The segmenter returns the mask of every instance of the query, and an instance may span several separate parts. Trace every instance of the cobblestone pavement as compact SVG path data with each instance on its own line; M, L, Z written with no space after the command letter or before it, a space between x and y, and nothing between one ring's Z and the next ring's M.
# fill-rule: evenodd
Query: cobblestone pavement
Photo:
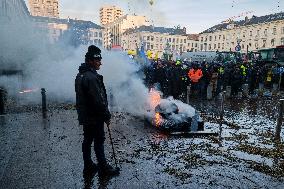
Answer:
M275 124L275 117L273 113L262 112L263 107L267 105L273 105L271 101L263 104L256 102L257 105L252 113L249 108L226 104L225 115L226 122L222 126L222 137L192 138L174 137L161 133L155 128L145 125L144 120L127 114L119 113L114 113L111 125L111 129L121 170L120 176L111 178L98 178L98 174L89 180L83 179L82 174L83 165L81 149L82 135L82 128L78 125L76 111L69 109L54 109L48 113L48 120L43 120L39 111L33 111L26 113L8 114L0 117L0 188L10 189L19 188L146 188L284 188L283 174L284 170L284 149L282 143L276 146L271 142L272 134ZM207 130L219 131L219 125L216 121L213 114L204 110L210 110L209 106L203 106L203 115L206 122L205 126ZM107 132L106 133L106 155L112 163L112 155Z

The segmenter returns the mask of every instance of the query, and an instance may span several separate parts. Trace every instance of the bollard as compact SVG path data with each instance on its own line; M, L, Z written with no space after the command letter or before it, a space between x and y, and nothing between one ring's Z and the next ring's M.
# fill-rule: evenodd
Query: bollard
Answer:
M224 113L224 103L226 91L222 92L220 94L221 99L220 100L220 113L219 128L219 137L220 145L222 146L221 142L222 140L222 128Z
M207 88L207 99L210 100L213 98L213 88L212 83L210 83Z
M275 83L273 85L272 91L272 95L276 95L278 91L278 87L279 85Z
M280 142L280 136L282 124L283 115L284 103L284 99L280 99L279 111L278 116L276 128L275 133L275 141Z
M263 95L264 89L264 84L263 83L259 83L259 91L258 89L259 94L257 95L262 96Z
M5 111L5 105L4 101L5 97L4 99L5 92L4 89L0 88L0 115L3 115Z
M237 98L241 99L242 97L242 92L238 92L237 94Z
M186 99L186 103L189 104L190 95L191 89L191 85L190 85L188 86L187 87L187 92Z
M47 117L47 113L46 98L46 92L45 88L43 88L41 89L42 99L42 114L43 118L46 118Z
M242 87L243 91L243 95L244 97L248 97L248 94L249 88L248 84L243 84Z
M224 105L225 95L223 95L227 92L225 91L223 92L221 92L220 95L220 122L224 121L223 120L224 109Z
M225 94L226 98L230 98L231 96L231 86L226 86L226 93Z

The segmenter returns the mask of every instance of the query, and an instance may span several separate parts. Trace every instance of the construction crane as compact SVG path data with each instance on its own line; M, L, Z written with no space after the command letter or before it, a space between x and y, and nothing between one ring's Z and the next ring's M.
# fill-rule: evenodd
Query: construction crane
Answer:
M255 11L246 11L248 12L243 12L238 15L231 17L221 22L222 24L227 23L229 23L235 20L235 19L239 19L238 18L246 16L254 12Z

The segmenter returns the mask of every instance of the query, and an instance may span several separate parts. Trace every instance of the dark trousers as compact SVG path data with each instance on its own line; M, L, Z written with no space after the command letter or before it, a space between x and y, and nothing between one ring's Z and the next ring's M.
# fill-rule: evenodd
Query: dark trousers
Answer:
M99 121L98 123L90 125L83 125L84 137L84 139L82 145L83 158L84 162L84 166L87 166L93 163L92 161L91 154L91 145L94 141L94 149L99 166L102 165L106 164L106 160L104 150L104 142L105 138L104 127L104 123L103 121Z

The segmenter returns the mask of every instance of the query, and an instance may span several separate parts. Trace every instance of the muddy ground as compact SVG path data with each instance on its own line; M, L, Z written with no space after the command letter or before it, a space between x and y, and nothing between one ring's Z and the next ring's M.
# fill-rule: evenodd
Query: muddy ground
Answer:
M81 152L82 128L78 125L76 112L72 104L57 104L49 105L48 119L42 120L40 106L22 105L17 107L9 108L6 115L0 117L0 188L147 188L284 188L284 143L274 143L273 139L277 115L278 98L262 98L260 99L233 99L225 101L225 112L224 121L220 128L218 111L219 101L208 101L192 100L191 104L200 111L205 123L205 131L222 133L218 136L189 138L184 136L173 136L162 132L157 129L146 124L143 118L130 115L132 114L114 112L111 125L111 129L122 175L112 178L99 178L97 174L92 178L84 180L82 174L83 165ZM111 161L112 155L107 132L106 133L106 151L107 157ZM282 130L282 141L284 135Z

